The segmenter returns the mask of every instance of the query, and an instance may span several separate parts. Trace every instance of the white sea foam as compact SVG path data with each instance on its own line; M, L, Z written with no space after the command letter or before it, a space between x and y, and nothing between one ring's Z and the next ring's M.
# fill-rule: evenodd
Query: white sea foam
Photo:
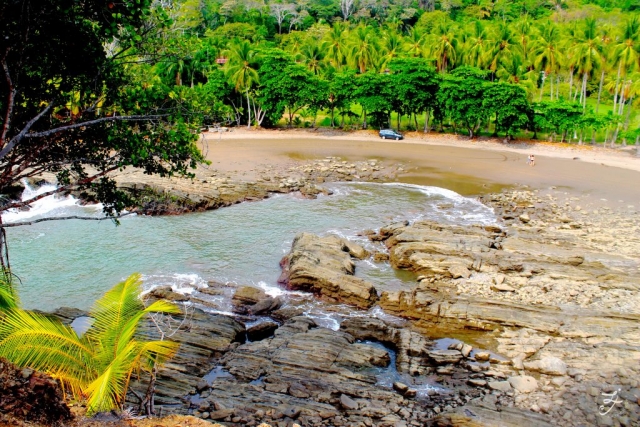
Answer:
M25 210L11 209L2 214L2 219L4 223L13 223L46 216L51 217L70 215L77 214L79 210L82 214L94 214L102 210L102 204L80 205L79 200L72 196L61 196L52 194L44 197L30 204L30 210ZM21 201L26 201L41 195L55 190L58 186L51 184L46 184L35 188L30 186L24 181L25 188L21 197Z
M189 295L196 291L199 288L206 287L207 285L206 281L197 274L193 273L175 273L171 274L142 275L142 279L144 284L144 290L143 294L145 294L160 286L171 286L172 291L185 295Z

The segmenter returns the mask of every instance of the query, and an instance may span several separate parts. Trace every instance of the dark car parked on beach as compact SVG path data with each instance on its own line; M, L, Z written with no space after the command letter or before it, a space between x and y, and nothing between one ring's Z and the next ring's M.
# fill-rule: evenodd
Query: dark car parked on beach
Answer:
M403 139L403 135L396 131L392 129L381 129L379 132L379 136L383 139L392 139L399 140Z

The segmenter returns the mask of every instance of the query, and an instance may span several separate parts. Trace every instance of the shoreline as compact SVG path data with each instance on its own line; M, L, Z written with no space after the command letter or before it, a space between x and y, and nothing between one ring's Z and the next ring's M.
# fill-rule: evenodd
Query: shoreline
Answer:
M453 135L430 134L425 138L418 138L410 133L405 141L382 141L375 131L360 131L348 133L334 131L280 130L248 130L235 128L231 133L203 133L200 143L206 158L212 162L210 167L227 176L248 180L260 178L260 169L285 170L289 167L330 157L353 162L376 159L399 168L396 180L400 182L447 188L465 196L476 196L512 188L559 189L580 197L588 196L594 205L605 205L615 208L637 204L640 199L640 188L630 184L640 181L640 159L631 155L630 148L625 151L599 147L540 142L534 143L521 142L504 144L494 139L484 139L473 141ZM537 158L536 167L529 167L526 162L528 154L535 154Z
M363 130L347 132L336 129L317 128L313 129L262 129L231 128L230 132L205 132L201 134L205 141L246 139L281 139L287 134L293 134L300 138L370 142L379 142L387 144L412 144L467 148L490 151L502 151L514 153L523 153L562 159L573 159L578 156L580 161L591 163L602 163L606 161L605 165L629 170L640 171L640 156L635 155L636 149L635 145L628 145L614 148L585 144L581 145L537 140L517 140L505 142L499 138L491 137L482 137L471 140L463 135L459 135L433 132L425 134L417 131L407 132L402 132L405 137L402 141L386 140L381 140L376 130Z

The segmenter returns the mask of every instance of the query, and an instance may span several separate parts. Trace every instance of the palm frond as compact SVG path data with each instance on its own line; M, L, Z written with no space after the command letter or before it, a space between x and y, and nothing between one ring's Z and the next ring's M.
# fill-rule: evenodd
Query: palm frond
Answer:
M18 366L29 367L33 369L46 372L64 382L73 392L77 396L80 389L86 385L95 372L93 364L94 353L86 341L78 337L74 330L58 321L36 313L17 309L8 311L0 323L0 355Z
M111 355L104 354L104 351L99 352L108 359L116 356L123 332L132 319L137 318L144 309L144 304L140 298L141 288L140 274L133 274L124 281L119 283L115 286L96 302L90 314L95 321L85 335L103 349L110 349Z
M16 290L10 275L6 274L0 274L0 312L18 308L20 303Z

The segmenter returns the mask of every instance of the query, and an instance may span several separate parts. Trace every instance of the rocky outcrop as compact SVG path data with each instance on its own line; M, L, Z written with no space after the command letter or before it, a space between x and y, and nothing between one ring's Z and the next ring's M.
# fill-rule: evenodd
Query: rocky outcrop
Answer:
M193 179L176 177L164 178L148 175L139 170L131 169L114 174L114 178L119 188L128 192L136 203L134 210L148 215L175 215L189 212L209 210L233 205L240 202L261 200L275 193L284 193L299 192L303 197L314 198L321 194L329 195L330 191L323 187L322 183L340 181L388 181L394 178L400 165L387 165L375 159L350 163L334 157L329 158L306 162L284 169L269 167L253 170L250 178L242 178L225 174L205 166L200 166L195 170ZM74 195L90 200L92 195L83 193Z
M306 233L301 233L296 236L292 244L291 252L283 258L280 264L282 268L282 273L278 281L289 289L308 291L316 294L363 308L367 308L373 305L378 298L377 292L372 284L354 276L355 264L351 258L356 256L363 257L367 255L366 251L357 245L336 236L321 237Z
M303 317L294 317L276 330L274 337L256 342L248 342L228 351L217 363L226 372L212 381L209 388L202 390L193 404L195 415L207 419L224 420L226 425L255 425L261 421L274 425L289 425L294 422L302 426L314 426L425 425L427 420L445 407L454 408L485 394L484 390L462 384L459 389L450 389L445 393L434 392L419 399L407 398L392 389L379 386L375 374L384 368L390 369L389 351L375 345L357 340L351 332L363 337L371 326L371 334L382 338L383 342L397 342L402 352L415 360L414 367L424 363L423 371L431 365L426 356L429 349L428 342L418 334L393 328L380 321L374 323L351 321L339 332L317 327L313 320ZM410 363L403 363L398 356L398 369L409 369ZM408 332L410 337L403 337Z
M64 399L64 394L58 382L48 376L28 368L19 368L0 358L0 424L4 421L12 425L16 425L20 422L42 423L48 425L55 425L70 421L73 417Z
M472 384L481 385L483 380L494 391L515 395L515 405L519 408L545 414L568 425L594 424L598 422L631 425L640 421L637 382L640 341L640 263L635 255L640 251L640 241L632 236L625 236L626 230L639 230L640 220L629 218L624 222L612 221L617 217L606 208L585 213L573 200L562 205L554 202L557 196L547 195L546 200L535 192L523 191L484 196L485 203L493 206L502 221L500 226L454 226L425 221L391 224L369 238L384 242L388 249L392 265L415 272L419 279L414 288L382 293L378 304L386 311L409 318L427 334L436 327L449 331L470 329L493 331L498 343L496 351L508 359L495 358L497 376L484 380L471 379ZM625 395L627 403L618 405L616 414L604 419L596 411L603 401L603 392ZM491 354L475 353L476 360L494 360ZM609 223L617 232L605 231Z

